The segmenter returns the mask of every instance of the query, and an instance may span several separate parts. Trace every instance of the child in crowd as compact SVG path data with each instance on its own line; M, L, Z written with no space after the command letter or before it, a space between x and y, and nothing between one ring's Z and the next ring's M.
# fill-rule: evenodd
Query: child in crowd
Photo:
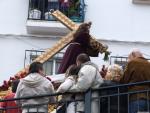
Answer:
M76 64L69 66L69 67L66 72L65 76L66 78L64 82L60 85L56 92L64 93L65 92L69 91L69 90L76 82L78 77L78 73L80 69L80 67L75 65ZM75 103L74 102L70 102L67 107L66 112L67 113L75 113ZM64 100L69 100L73 99L73 95L66 95L61 98Z
M57 92L61 92L62 93L68 91L69 91L69 90L73 85L74 84L76 83L78 77L78 73L80 69L80 67L79 67L74 64L70 66L67 70L65 76L66 79L65 80L59 87L57 90Z
M110 80L114 81L119 82L122 75L123 75L123 71L122 67L116 64L108 66L107 72L105 78L105 80Z

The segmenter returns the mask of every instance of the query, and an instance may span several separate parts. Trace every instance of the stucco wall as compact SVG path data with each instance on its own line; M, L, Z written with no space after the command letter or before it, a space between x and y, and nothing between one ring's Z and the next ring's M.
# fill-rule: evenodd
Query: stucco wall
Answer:
M8 36L0 35L0 50L1 48L0 54L1 52L0 59L0 85L3 80L8 80L10 76L12 76L22 69L23 67L24 69L24 62L25 54L25 50L29 49L30 50L44 50L51 47L56 43L57 39L49 37L43 38L45 37L35 37L17 36L16 35L12 36L13 35Z

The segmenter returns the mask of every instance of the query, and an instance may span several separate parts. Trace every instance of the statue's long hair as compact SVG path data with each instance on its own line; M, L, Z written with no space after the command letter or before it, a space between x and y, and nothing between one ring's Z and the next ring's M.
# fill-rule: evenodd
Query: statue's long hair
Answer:
M92 23L90 22L86 23L84 23L80 25L76 32L74 34L74 40L79 36L82 34L87 34L85 33L89 34L89 31Z

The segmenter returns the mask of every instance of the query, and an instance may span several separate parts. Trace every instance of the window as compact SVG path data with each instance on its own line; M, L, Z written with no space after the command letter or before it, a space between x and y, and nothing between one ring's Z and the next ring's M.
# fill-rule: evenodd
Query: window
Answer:
M62 59L57 59L56 61L55 70L56 74L58 74L58 70L61 63Z
M60 52L58 53L50 59L43 64L44 72L46 75L53 75L57 74L61 61L64 53L62 52ZM25 55L24 66L25 66L32 63L37 57L41 55L44 51L34 50L25 50Z
M118 56L111 56L110 59L110 65L113 64L117 64L121 66L122 66L123 70L125 68L127 61L128 57Z
M127 63L128 57L122 56L110 56L110 65L113 64L117 64L121 66L122 66L122 67L124 70ZM150 58L146 58L149 62L150 62Z
M43 64L44 72L46 75L53 75L53 67L54 69L53 60L52 58L51 60L49 60Z

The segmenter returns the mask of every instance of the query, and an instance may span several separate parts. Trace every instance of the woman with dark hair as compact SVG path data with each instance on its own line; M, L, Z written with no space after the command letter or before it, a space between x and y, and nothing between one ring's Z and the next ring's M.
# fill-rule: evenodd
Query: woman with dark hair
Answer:
M29 70L29 74L34 73L38 73L42 74L43 70L43 64L42 64L39 62L34 62L30 65Z
M69 67L66 72L65 75L65 81L61 84L57 90L57 92L63 93L69 91L69 90L77 81L78 75L79 69L80 71L80 66L78 66L74 64L70 66ZM63 110L64 113L75 113L75 102L73 102L74 98L75 95L71 94L66 94L68 95L63 95L62 100L71 101L67 103L67 108L65 104L63 104L62 108L59 110ZM57 112L59 113L59 111Z
M15 97L18 98L30 96L40 95L45 94L50 94L54 93L54 89L52 83L45 77L44 76L43 71L43 67L42 63L38 62L35 62L31 64L29 68L29 73L25 78L21 79L19 84L17 90ZM51 96L52 97L46 97L31 99L26 100L22 101L17 101L17 104L21 104L23 108L22 110L23 112L21 113L32 112L36 113L38 112L43 113L47 113L48 111L48 109L46 103L55 101L55 98ZM26 107L24 107L28 105L32 105L35 107L30 106ZM33 105L37 105L36 107ZM43 104L45 105L41 105L42 104Z
M91 35L90 37L89 32L91 26L91 22L87 23L85 23L81 24L74 35L74 38L68 47L64 55L60 66L58 71L59 75L61 73L65 73L68 67L73 64L76 64L76 59L79 54L83 53L87 53L87 48L91 47L90 46L90 39ZM98 56L98 55L99 54L95 55Z
M59 92L63 93L69 91L69 90L74 83L75 85L75 81L76 82L78 77L78 73L80 69L80 66L78 66L74 64L70 66L69 67L66 72L65 75L65 81L61 84L57 90L57 92Z

